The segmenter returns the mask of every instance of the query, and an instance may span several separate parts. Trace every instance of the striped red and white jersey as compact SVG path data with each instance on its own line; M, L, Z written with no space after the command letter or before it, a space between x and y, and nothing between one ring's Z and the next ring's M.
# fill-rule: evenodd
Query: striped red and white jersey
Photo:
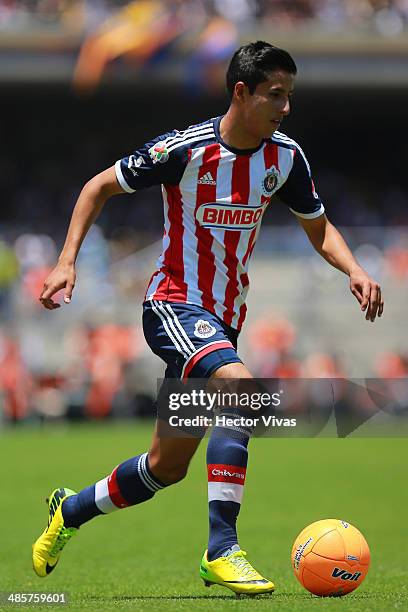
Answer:
M315 190L308 161L299 145L282 133L276 132L271 139L264 140L258 148L249 150L235 149L223 142L219 129L221 116L181 131L175 131L159 136L131 154L116 162L115 168L118 181L125 191L132 192L157 184L162 184L164 208L164 224L163 247L154 273L147 288L146 299L196 304L214 313L228 325L239 330L245 318L246 310L245 302L249 286L248 265L260 229L262 218L272 196L276 194L298 216L312 219L324 214L324 207Z

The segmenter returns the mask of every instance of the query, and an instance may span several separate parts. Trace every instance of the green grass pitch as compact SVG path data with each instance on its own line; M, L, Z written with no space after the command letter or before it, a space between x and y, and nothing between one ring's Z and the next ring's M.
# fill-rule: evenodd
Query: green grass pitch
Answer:
M238 598L216 585L207 590L198 576L198 566L207 538L207 518L205 440L193 461L186 480L156 495L154 499L142 505L99 518L84 526L64 552L59 566L48 579L36 578L31 567L31 546L46 524L47 515L44 498L54 487L64 485L78 490L106 475L118 463L148 448L152 424L133 422L125 425L116 424L6 429L0 434L1 482L1 591L30 592L68 592L70 602L66 607L25 606L24 609L121 610L149 611L202 610L208 611L321 610L382 611L408 608L406 511L408 500L406 481L407 449L405 439L258 439L251 442L248 475L239 523L240 542L254 566L276 583L277 589L272 597ZM294 538L303 527L316 520L329 517L342 518L356 525L364 534L371 548L372 564L366 581L355 593L339 599L322 599L312 596L297 583L290 566L290 550ZM0 609L11 610L14 606L0 605Z

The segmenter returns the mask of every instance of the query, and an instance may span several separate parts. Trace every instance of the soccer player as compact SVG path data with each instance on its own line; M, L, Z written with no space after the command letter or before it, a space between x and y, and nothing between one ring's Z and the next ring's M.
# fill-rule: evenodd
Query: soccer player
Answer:
M70 302L75 283L75 261L84 237L108 198L114 194L134 192L152 185L162 184L165 223L162 252L148 286L143 307L143 325L147 344L167 364L165 377L185 380L191 377L216 381L220 379L252 379L251 375L237 354L237 341L246 313L245 301L248 289L248 265L266 208L275 193L296 216L317 252L332 265L349 276L351 289L368 321L373 321L384 312L380 286L357 263L341 235L327 219L323 205L315 189L308 160L297 143L279 131L282 121L289 113L297 68L289 53L260 40L243 46L234 54L227 72L227 87L231 102L226 114L180 131L175 130L157 137L93 178L85 185L75 206L64 246L56 266L45 282L39 301L49 310L59 308L52 295L64 288L64 303ZM49 495L49 525L33 546L34 571L43 578L55 568L64 546L83 524L97 516L144 502L165 488L183 479L200 440L193 437L160 437L156 428L150 449L115 467L111 474L77 493L62 486ZM209 542L201 562L200 573L206 585L219 584L237 593L255 594L272 592L275 586L254 569L239 546L236 527L245 481L250 430L214 427L209 438L207 453L209 516Z

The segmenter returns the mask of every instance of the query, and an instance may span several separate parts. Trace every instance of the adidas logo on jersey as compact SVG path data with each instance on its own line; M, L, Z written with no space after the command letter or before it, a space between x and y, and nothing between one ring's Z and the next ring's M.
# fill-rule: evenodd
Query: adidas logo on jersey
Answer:
M216 183L212 176L210 172L208 172L204 175L199 179L198 178L197 184L206 185L210 185L214 186L217 184Z

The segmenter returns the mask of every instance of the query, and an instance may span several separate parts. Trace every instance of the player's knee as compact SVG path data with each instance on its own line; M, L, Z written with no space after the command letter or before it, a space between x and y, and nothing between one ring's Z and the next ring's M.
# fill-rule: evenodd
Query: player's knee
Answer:
M166 482L173 484L179 482L184 479L187 474L188 468L187 466L176 466L178 467L168 468L164 471L164 477Z
M188 463L183 463L173 464L154 454L149 455L149 467L155 477L165 484L174 484L184 479L188 471Z
M253 379L252 375L246 367L245 365L239 362L227 364L221 366L211 375L210 380L223 379Z

